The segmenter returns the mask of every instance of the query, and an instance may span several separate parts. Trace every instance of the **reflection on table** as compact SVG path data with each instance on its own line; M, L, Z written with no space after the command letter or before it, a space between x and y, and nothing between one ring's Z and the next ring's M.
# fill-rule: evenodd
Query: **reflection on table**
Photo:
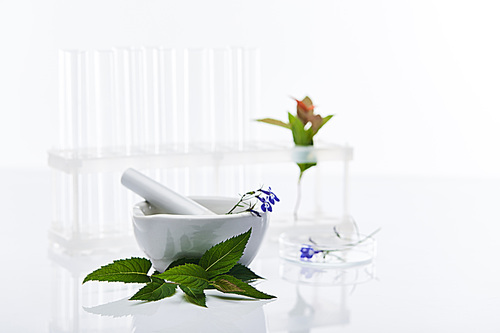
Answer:
M150 332L154 331L181 332L309 332L315 328L349 324L350 319L349 296L354 293L358 284L370 282L375 276L375 264L365 266L342 268L321 268L278 259L277 256L257 258L254 264L258 272L268 278L262 283L263 290L269 291L278 296L277 300L263 301L253 300L233 295L223 295L215 291L207 291L207 308L201 308L187 302L179 291L173 297L156 302L145 303L127 300L141 287L136 284L90 282L82 285L83 278L91 271L120 257L124 257L124 249L118 254L113 252L78 256L66 254L52 246L48 253L52 264L52 291L50 332ZM128 255L140 255L130 248Z
M280 297L280 307L273 308L273 304L270 304L268 313L269 332L309 332L315 328L349 324L350 312L348 305L349 296L354 293L357 285L363 283L367 283L375 277L375 264L371 264L362 266L327 268L292 262L285 260L279 260L279 277L284 282L281 289L285 292Z

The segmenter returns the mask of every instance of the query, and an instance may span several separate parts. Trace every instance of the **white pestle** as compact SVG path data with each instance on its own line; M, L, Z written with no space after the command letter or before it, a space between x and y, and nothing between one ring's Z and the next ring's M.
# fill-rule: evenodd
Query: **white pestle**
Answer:
M215 215L215 213L192 200L170 189L141 173L134 169L128 168L123 174L121 178L121 183L126 187L134 192L167 214L188 215Z

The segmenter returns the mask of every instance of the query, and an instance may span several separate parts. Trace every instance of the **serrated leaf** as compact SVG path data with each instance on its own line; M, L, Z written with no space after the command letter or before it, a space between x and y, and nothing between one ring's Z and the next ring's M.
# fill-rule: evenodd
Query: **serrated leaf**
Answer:
M210 282L216 289L225 293L230 293L243 292L244 290L240 288L234 283L224 277L228 277L230 275L220 275L222 276L217 276L214 280Z
M256 289L250 285L232 276L228 275L219 275L209 282L217 289L222 292L236 294L258 299L270 299L275 298L275 296L269 295L260 291Z
M173 267L160 274L154 276L157 278L161 278L173 282L195 289L205 289L209 285L208 282L209 277L205 269L198 265L189 263L182 265Z
M186 299L190 302L196 305L202 306L203 307L207 307L206 304L206 296L203 291L203 290L194 289L184 285L180 285L181 290L183 290L185 294Z
M167 270L174 267L183 265L187 263L198 264L200 259L198 258L181 258L172 262L167 268Z
M228 239L214 246L204 253L200 260L199 265L205 269L209 278L213 277L220 274L226 273L238 262L242 255L251 234L251 228L247 232Z
M153 279L153 281L149 283L138 291L137 293L130 298L130 300L156 301L169 297L175 294L175 289L176 291L177 286L176 284L168 283L162 280L158 279Z
M160 272L155 270L151 276L151 281L154 282L154 281L161 282L165 282L164 279L158 278L156 276L161 273Z
M151 282L155 282L153 281L160 282L165 282L164 279L158 278L157 279L156 275L152 275L151 278Z
M169 265L167 269L167 270L173 267L179 266L184 264L189 263L198 264L200 259L198 258L181 258L177 260L176 260ZM214 287L209 285L209 286L204 289L215 289ZM153 280L155 277L155 275L153 275L152 278Z
M247 267L241 264L237 263L227 274L232 276L240 280L245 282L249 282L254 281L258 279L263 279L263 278L254 273L254 272Z
M147 283L151 281L151 279L148 274L152 264L148 259L142 258L128 258L130 259L116 260L113 263L103 266L86 276L82 283L89 281L103 281L112 282L135 283Z
M257 119L257 121L266 123L270 124L275 125L289 129L291 129L291 128L290 124L276 119L268 118L265 118L261 119Z

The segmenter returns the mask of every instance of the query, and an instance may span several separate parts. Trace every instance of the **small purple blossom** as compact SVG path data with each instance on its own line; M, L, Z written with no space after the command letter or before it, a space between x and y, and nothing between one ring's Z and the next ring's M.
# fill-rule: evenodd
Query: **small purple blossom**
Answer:
M267 199L273 206L275 203L280 201L278 197L272 191L270 186L267 191L261 189L260 191L265 194L267 195Z
M300 249L301 254L300 258L303 259L310 259L317 253L322 252L320 251L315 251L313 247L309 245L305 245Z
M262 202L261 209L264 213L265 212L267 211L272 212L272 205L265 199L259 196L258 199Z

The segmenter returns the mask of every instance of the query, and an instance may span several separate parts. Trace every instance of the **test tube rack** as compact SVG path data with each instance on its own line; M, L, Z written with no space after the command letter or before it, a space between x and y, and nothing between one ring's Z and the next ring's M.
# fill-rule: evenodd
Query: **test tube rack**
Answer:
M70 252L81 252L134 245L130 213L132 205L142 199L121 186L119 179L124 170L131 167L139 170L185 195L234 195L260 181L260 168L274 164L296 162L298 149L287 143L254 142L251 138L251 119L258 115L260 100L260 52L255 49L233 48L211 49L171 49L152 47L148 48L119 48L101 51L60 51L60 89L59 144L48 152L48 163L53 171L53 220L49 233L50 240ZM343 183L342 187L343 213L347 212L348 167L353 155L352 147L346 145L318 144L308 148L319 166L328 161L341 162Z

